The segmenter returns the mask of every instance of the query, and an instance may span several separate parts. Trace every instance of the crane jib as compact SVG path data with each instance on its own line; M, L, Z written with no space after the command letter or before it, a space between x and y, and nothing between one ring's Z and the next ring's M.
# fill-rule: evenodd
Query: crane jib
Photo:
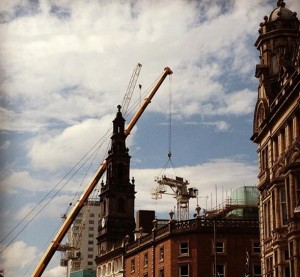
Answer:
M106 163L105 159L98 169L94 177L90 182L84 191L81 197L67 216L61 227L52 241L44 254L37 265L31 276L32 277L40 277L43 273L53 256L59 246L59 244L62 240L71 226L74 220L78 214L91 193L104 173L106 169ZM155 85L141 106L135 114L128 125L125 131L127 137L136 123L148 105L151 101L157 91L167 76L173 73L169 67L165 67L164 71Z

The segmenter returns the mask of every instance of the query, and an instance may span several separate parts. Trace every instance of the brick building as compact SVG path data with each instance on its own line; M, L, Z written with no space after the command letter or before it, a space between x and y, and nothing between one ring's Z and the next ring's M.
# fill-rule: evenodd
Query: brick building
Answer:
M258 220L204 219L199 216L195 219L184 221L171 221L163 227L157 228L155 220L154 223L154 228L151 233L145 235L141 234L136 241L125 246L124 259L125 257L125 272L124 276L142 276L146 277L151 276L179 276L183 277L210 276L228 276L233 277L244 276L248 273L252 276L260 276L260 248L258 234ZM217 271L217 275L213 274Z
M130 160L129 151L125 143L124 125L125 121L119 108L113 124L113 130L111 148L108 154L106 181L101 183L100 202L100 222L97 239L98 247L98 254L95 260L97 267L97 277L112 276L179 276L184 277L205 275L209 276L234 277L242 276L249 273L256 277L260 277L260 253L258 219L257 212L253 214L253 207L247 203L242 206L240 202L232 209L222 209L222 215L216 211L206 215L200 215L199 205L194 219L174 221L173 217L174 213L170 213L170 220L157 220L153 211L138 211L135 224L134 210L135 186L134 178L130 182ZM256 209L258 199L256 194L255 203ZM250 190L245 188L244 192L249 194ZM244 197L244 202L248 201L248 197ZM252 212L245 212L249 207ZM240 211L234 214L234 210Z

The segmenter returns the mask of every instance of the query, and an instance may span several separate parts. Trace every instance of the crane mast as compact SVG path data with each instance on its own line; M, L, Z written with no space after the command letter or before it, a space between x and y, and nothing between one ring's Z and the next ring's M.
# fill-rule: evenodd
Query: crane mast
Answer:
M34 277L40 277L43 273L56 251L59 247L60 243L64 237L78 214L92 192L103 175L106 169L106 160L104 160L99 167L96 173L87 186L82 195L72 209L68 215L52 241L37 265L31 276ZM146 108L149 104L157 91L167 76L173 74L172 70L168 67L166 67L155 85L150 92L147 98L143 102L141 106L137 111L129 123L125 131L125 135L128 136L138 120L143 113Z
M151 191L152 199L158 200L162 198L162 194L167 194L172 195L176 198L177 202L177 218L179 221L184 220L189 220L189 198L196 198L198 194L198 190L195 188L188 188L189 182L181 177L175 176L168 176L164 174L160 177L158 177L154 180L158 183L158 186ZM171 187L172 193L168 193L167 187Z

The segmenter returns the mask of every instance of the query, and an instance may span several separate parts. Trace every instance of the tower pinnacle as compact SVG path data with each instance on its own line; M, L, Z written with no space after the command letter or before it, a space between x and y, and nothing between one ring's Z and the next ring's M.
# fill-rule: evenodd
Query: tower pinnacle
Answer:
M277 6L280 7L285 7L286 4L285 3L283 0L280 0L277 2Z

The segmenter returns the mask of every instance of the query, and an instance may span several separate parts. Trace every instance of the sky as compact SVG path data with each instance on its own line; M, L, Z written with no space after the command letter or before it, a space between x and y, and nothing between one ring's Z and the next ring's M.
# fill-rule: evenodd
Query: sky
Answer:
M143 65L137 83L143 87L134 91L130 107L139 102L168 65L174 73L165 80L127 140L131 158L131 177L135 177L136 199L136 209L154 209L159 216L164 217L176 204L173 197L164 194L161 200L152 200L150 191L157 186L154 180L163 173L185 177L199 192L198 204L203 208L209 209L224 201L234 189L243 186L255 186L257 182L257 160L256 145L251 142L253 114L256 101L258 80L254 77L255 67L259 60L259 54L254 45L258 35L259 24L276 6L277 1L265 0L159 0L118 0L114 1L100 0L1 0L0 5L0 156L0 176L1 242L0 268L4 268L6 277L29 276L61 223L61 217L76 201L94 173L105 157L113 120L117 111L117 105L121 104L134 69L139 62ZM59 267L60 254L56 254L43 276L51 277L64 276L65 269ZM287 8L300 14L300 2L296 0L287 0ZM191 199L190 206L192 214L198 200ZM171 160L167 159L169 150L172 154ZM125 119L129 123L132 112ZM97 189L92 196L97 197Z

